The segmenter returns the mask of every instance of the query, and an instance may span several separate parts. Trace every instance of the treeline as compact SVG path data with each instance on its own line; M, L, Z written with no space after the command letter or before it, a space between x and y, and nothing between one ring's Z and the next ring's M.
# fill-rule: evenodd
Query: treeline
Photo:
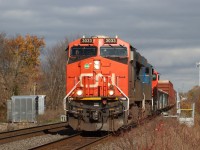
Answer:
M188 100L195 103L195 108L196 112L194 112L200 115L200 86L195 86L190 90L188 91L187 96Z
M20 35L17 35L13 37L9 37L4 33L0 33L0 96L0 113L5 112L6 108L6 101L14 95L31 95L35 94L42 95L40 94L47 95L47 107L53 109L57 109L62 103L63 98L65 95L65 72L66 74L65 66L67 58L66 52L65 50L68 44L68 40L60 42L53 46L49 48L45 48L45 42L44 38L33 35L28 34L24 36Z

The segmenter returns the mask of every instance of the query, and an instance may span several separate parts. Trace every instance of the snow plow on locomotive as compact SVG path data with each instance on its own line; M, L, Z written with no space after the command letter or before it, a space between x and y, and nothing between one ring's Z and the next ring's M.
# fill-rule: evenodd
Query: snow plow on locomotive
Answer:
M95 36L90 38L81 38L69 43L67 53L68 51L68 61L66 67L66 95L64 99L64 111L65 109L68 123L74 130L93 131L117 131L121 126L126 126L133 122L137 122L140 119L149 115L158 109L157 99L153 99L152 92L152 82L154 70L151 64L132 47L129 43L124 41L117 37L115 38L111 38L103 36Z

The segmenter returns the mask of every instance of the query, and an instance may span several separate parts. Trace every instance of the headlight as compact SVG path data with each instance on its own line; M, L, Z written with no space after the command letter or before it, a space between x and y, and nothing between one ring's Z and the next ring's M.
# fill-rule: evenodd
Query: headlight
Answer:
M83 90L77 90L76 94L79 96L81 96L83 94Z
M111 96L115 95L114 94L114 90L108 90L108 94Z
M94 68L98 70L99 68L100 70L100 61L99 60L95 60L94 63Z

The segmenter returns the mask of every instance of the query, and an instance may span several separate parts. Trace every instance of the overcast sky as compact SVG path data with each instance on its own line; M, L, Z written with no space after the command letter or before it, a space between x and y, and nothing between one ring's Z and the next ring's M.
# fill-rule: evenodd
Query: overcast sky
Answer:
M63 40L67 37L82 35L90 36L93 35L106 35L114 38L116 34L122 39L131 43L142 55L146 57L151 64L161 73L161 79L168 79L172 81L176 90L182 91L186 91L190 89L195 85L198 85L198 68L196 68L196 62L200 61L200 0L98 0L100 1L94 0L0 0L0 32L5 32L9 37L18 34L26 35L27 33L44 37L48 47L50 47L58 42Z

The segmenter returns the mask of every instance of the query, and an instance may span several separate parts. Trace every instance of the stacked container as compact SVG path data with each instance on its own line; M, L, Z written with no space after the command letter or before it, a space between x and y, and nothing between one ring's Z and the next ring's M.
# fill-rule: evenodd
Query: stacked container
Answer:
M174 91L173 84L168 80L159 80L158 83L158 89L160 89L165 92L168 93L169 97L169 103L170 105L174 105L176 102L176 92Z

